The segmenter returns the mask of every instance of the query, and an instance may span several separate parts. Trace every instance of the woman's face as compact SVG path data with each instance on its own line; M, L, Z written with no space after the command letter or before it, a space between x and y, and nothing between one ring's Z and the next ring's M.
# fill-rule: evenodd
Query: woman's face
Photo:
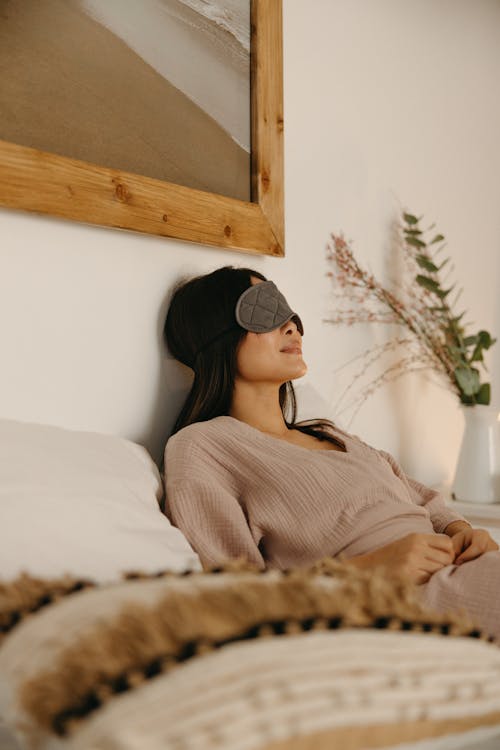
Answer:
M290 320L281 326L268 333L258 333L248 332L239 345L237 353L238 376L248 381L282 383L299 378L305 375L307 371L307 365L302 356L302 337L294 321ZM261 283L261 279L251 277L252 284Z

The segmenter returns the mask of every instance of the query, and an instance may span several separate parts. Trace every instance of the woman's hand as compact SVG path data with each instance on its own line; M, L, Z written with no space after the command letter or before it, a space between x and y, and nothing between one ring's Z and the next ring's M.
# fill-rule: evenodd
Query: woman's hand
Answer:
M415 583L420 584L427 582L432 574L454 561L455 553L452 540L446 534L430 534L412 533L371 553L354 557L346 561L362 569L370 569L374 567L383 567L392 575L406 578Z
M476 558L489 551L497 551L499 547L486 530L473 528L469 524L459 521L450 524L446 527L445 532L450 538L454 551L454 563L458 565Z

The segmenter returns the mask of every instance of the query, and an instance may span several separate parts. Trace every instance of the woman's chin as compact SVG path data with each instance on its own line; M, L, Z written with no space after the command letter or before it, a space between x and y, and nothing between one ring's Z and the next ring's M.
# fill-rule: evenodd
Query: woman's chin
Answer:
M302 366L297 368L297 370L294 374L290 374L289 378L287 379L292 380L298 379L302 377L306 374L308 370L308 365L304 362L302 362Z

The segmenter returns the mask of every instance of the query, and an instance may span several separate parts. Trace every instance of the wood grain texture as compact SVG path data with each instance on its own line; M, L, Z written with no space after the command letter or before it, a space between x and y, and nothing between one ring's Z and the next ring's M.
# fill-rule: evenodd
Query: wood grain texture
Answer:
M282 0L252 0L252 167L253 201L248 202L66 157L0 140L0 205L90 223L135 231L252 253L284 256L283 175Z
M252 5L251 63L252 129L252 199L260 205L284 253L284 163L283 132L284 128L283 105L283 56L282 33L282 4L271 0L253 0Z
M146 177L94 165L0 140L0 204L10 207L43 213L80 221L159 235L256 253L281 254L268 222L259 205L196 190Z

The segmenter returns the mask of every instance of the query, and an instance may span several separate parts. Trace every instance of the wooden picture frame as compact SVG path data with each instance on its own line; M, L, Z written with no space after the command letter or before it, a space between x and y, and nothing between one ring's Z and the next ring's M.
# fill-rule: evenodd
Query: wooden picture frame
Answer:
M282 0L251 0L251 147L252 201L248 202L70 158L0 140L0 205L88 223L119 228L246 252L284 257L283 85Z

